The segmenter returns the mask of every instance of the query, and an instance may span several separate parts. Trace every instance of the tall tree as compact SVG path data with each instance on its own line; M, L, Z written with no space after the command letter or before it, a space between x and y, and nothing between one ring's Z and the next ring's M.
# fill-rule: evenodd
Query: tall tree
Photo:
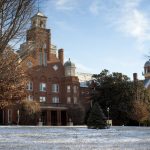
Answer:
M25 36L25 29L28 23L29 19L30 19L33 12L33 11L35 0L1 0L0 3L0 53L2 53L8 45L8 44L11 45L15 40L19 40L24 34Z
M6 48L8 49L4 51L2 55L0 55L0 108L2 108L2 109L9 105L13 103L18 102L18 103L25 98L26 94L26 85L28 78L25 72L26 68L22 65L20 64L18 60L18 56L9 48Z
M135 82L132 82L127 76L122 74L123 73L117 73L117 72L110 74L108 70L104 70L99 74L97 74L93 75L94 80L94 84L96 85L94 89L95 91L92 96L93 101L94 101L98 102L104 111L105 114L108 106L110 109L110 116L114 123L119 124L125 124L129 122L129 120L132 120L133 118L132 116L134 112L133 109L134 104L133 102L134 100L139 101L143 102L141 103L146 103L147 101L147 105L150 106L149 97L150 95L147 89L144 88L143 82L139 81ZM147 114L145 113L144 112L142 118L146 118L147 117L143 116ZM138 121L137 118L136 121Z

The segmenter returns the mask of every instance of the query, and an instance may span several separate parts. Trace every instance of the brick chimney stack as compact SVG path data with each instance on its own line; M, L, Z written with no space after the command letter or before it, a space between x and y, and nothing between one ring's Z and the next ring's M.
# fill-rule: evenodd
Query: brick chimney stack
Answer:
M133 81L137 81L138 80L137 73L133 73Z
M58 52L58 57L61 63L64 64L64 50L63 49L59 49Z

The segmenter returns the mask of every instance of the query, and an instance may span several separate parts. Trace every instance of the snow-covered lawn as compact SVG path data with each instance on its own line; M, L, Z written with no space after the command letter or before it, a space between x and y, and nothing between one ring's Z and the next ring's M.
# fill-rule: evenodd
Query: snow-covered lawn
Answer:
M98 130L92 129L88 129L85 127L31 127L11 126L0 126L0 150L56 150L129 150L127 149L134 150L150 150L150 127L124 127L126 126L118 127L111 127L110 129Z

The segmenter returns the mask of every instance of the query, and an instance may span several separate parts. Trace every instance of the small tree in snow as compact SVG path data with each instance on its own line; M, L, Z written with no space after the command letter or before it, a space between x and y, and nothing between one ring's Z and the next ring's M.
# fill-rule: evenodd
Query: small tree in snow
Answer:
M87 121L87 124L88 128L98 129L102 129L106 128L106 118L101 108L98 103L95 103L91 110L89 117Z

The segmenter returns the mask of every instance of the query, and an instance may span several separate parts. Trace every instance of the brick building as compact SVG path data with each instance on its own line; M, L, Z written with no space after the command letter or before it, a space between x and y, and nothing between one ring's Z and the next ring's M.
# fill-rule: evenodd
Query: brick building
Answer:
M18 52L23 62L28 68L27 72L28 72L30 79L27 86L27 100L31 101L35 100L40 103L41 110L41 114L38 119L42 121L44 125L66 125L69 119L67 111L70 106L73 107L79 104L79 90L80 86L78 77L75 74L75 70L76 68L74 63L72 63L70 59L64 63L64 49L59 49L57 54L57 50L56 46L52 45L51 40L51 30L46 28L47 17L40 12L36 13L31 19L31 26L29 30L27 30L26 42L20 46L20 51ZM17 110L13 111L8 110L5 112L1 112L0 119L0 124L7 124L17 120Z

